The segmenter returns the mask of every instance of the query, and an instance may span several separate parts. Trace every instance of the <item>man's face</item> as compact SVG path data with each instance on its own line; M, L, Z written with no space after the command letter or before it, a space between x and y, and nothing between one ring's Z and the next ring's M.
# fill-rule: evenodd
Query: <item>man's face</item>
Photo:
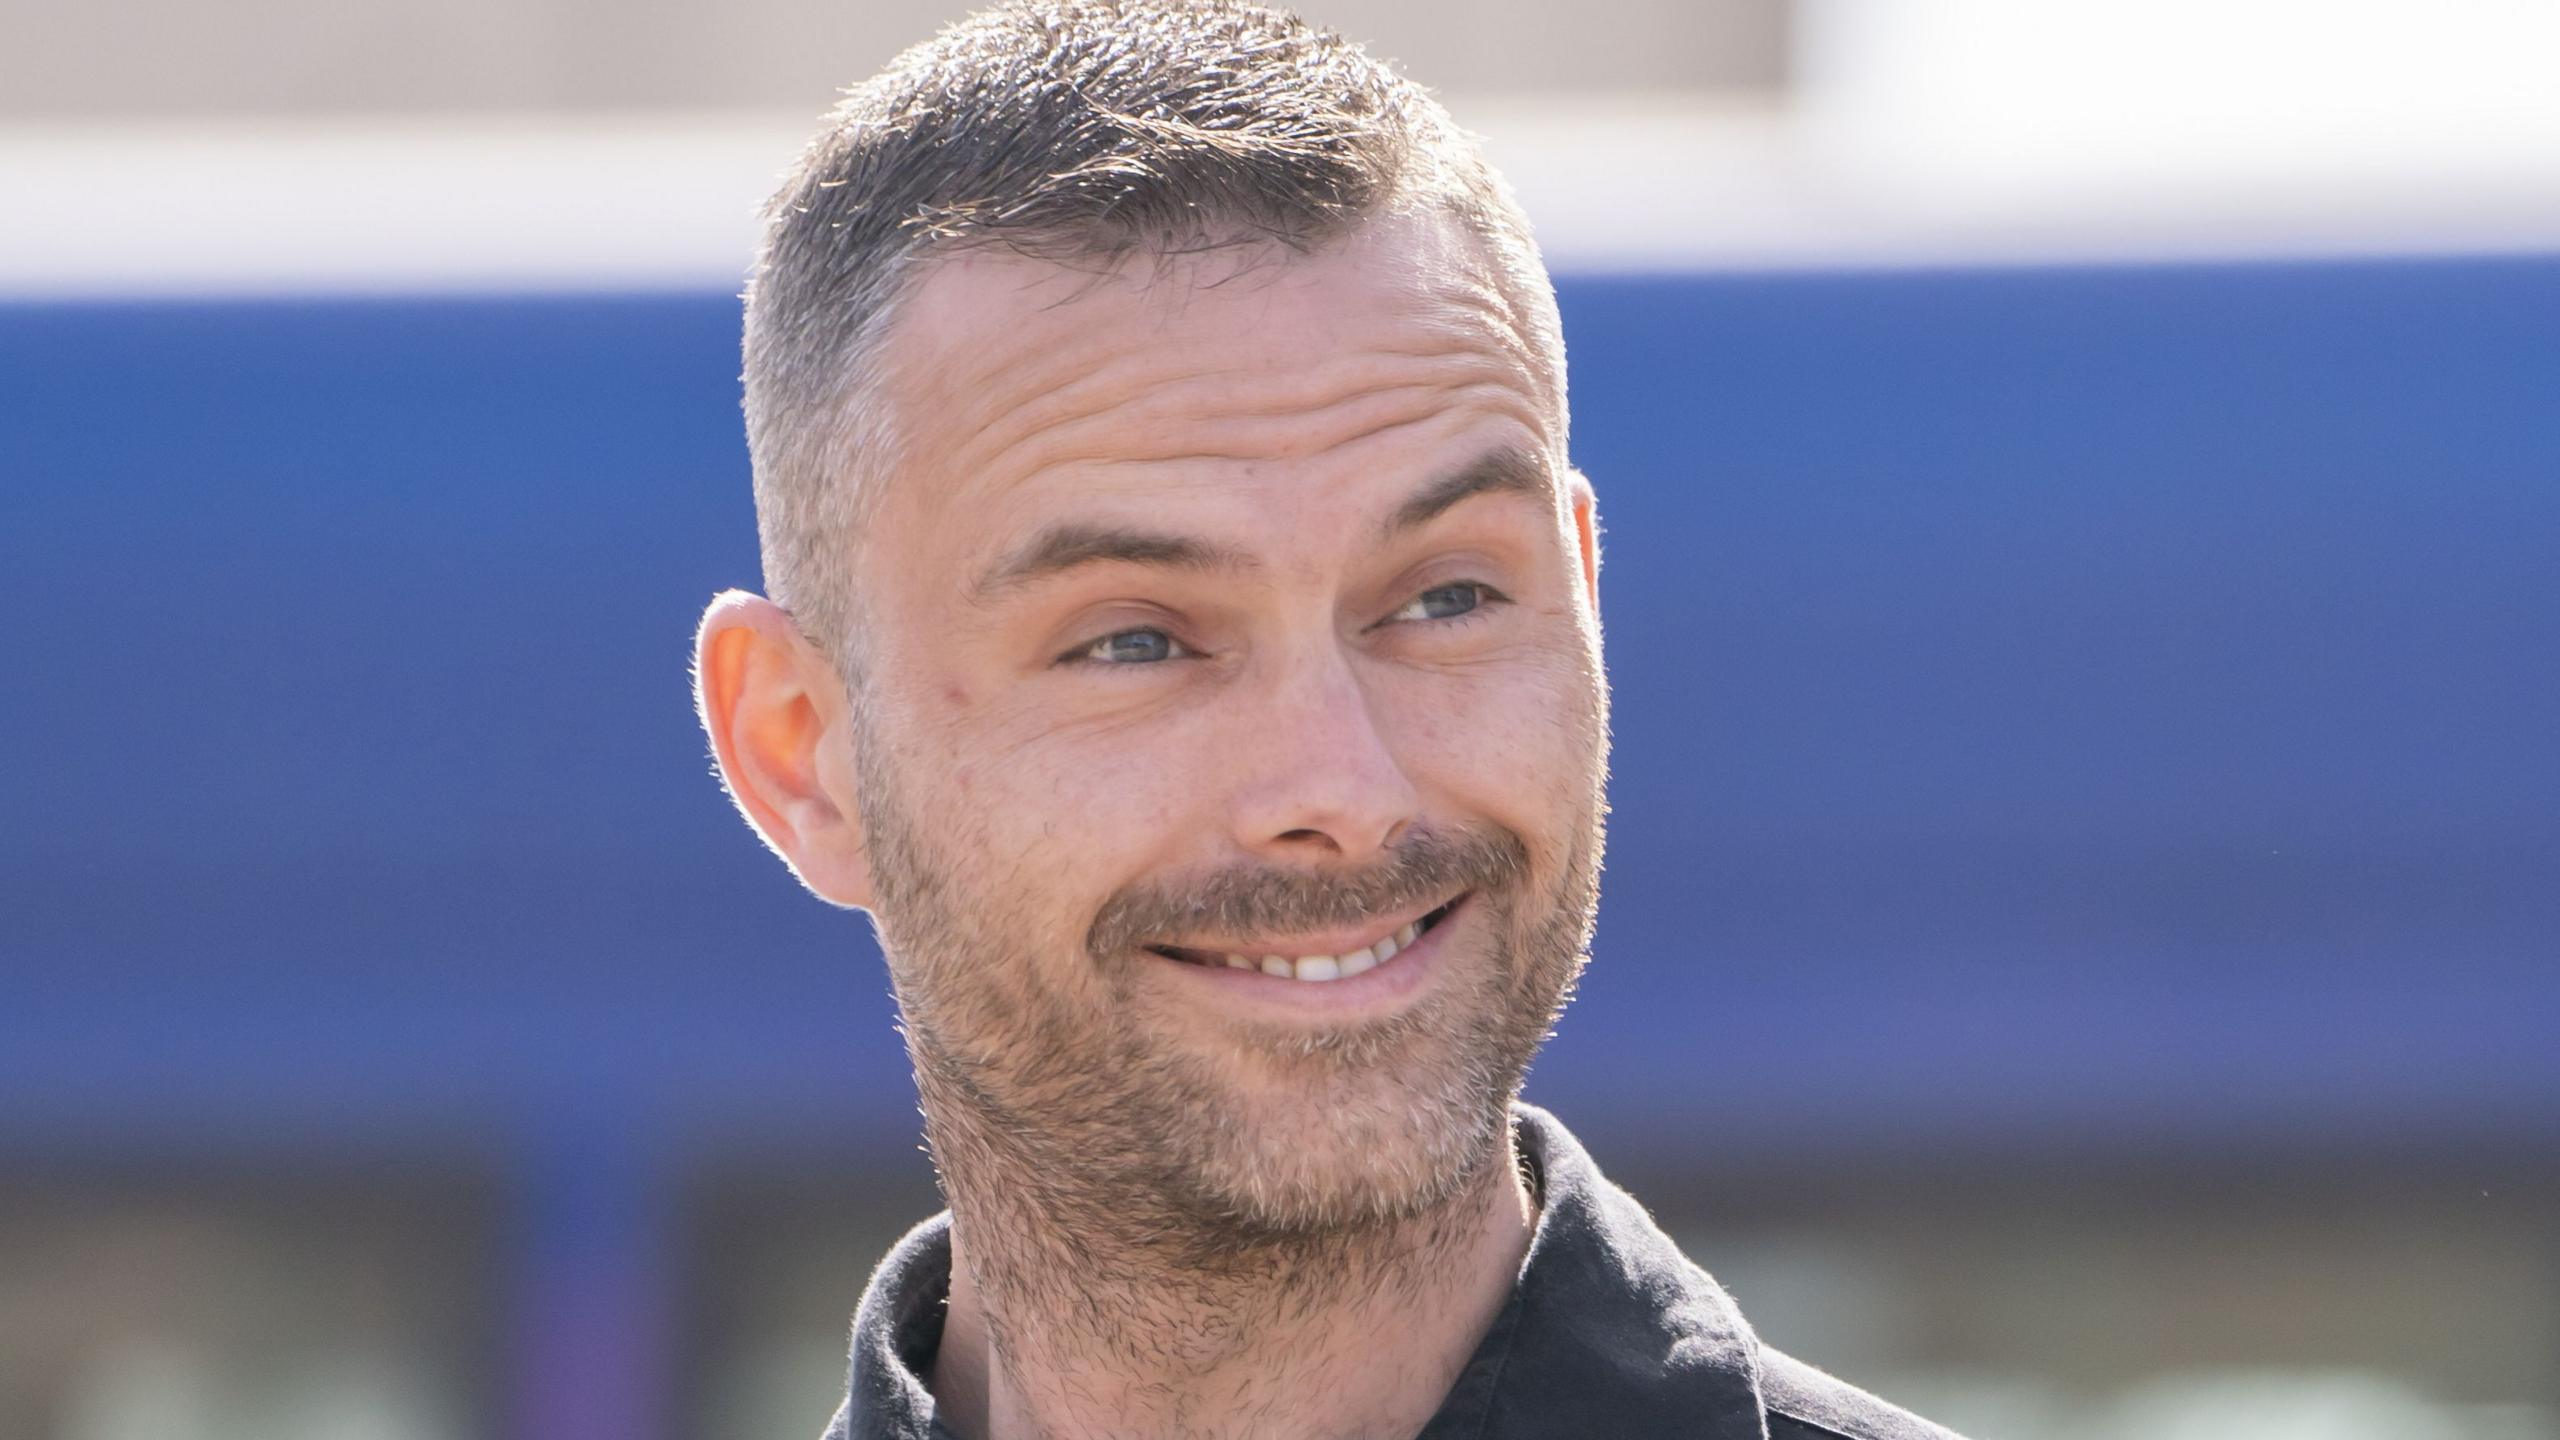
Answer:
M880 924L940 1152L1001 1150L1097 1205L1141 1205L1234 1233L1285 1234L1413 1214L1449 1196L1501 1153L1505 1105L1582 962L1594 897L1606 725L1587 487L1562 469L1558 416L1492 268L1449 225L1383 220L1311 256L1253 250L1093 274L991 250L939 261L911 292L884 349L889 402L906 443L860 542L864 675L854 712L860 799Z

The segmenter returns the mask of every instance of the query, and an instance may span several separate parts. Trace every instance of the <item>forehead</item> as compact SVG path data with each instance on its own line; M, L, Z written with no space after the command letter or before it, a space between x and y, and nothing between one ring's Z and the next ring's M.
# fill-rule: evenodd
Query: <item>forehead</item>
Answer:
M1446 391L1506 389L1541 443L1560 445L1547 371L1496 265L1457 225L1438 215L1385 216L1310 254L1258 242L1172 257L1140 256L1107 269L1077 268L989 246L934 260L904 296L880 352L883 391L901 441L900 476L941 489L990 487L1064 465L1294 459L1336 444Z

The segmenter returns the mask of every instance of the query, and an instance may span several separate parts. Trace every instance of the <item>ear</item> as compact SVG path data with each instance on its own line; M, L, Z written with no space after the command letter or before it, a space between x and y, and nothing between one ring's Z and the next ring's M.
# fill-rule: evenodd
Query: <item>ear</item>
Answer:
M848 699L835 666L805 638L787 613L767 599L731 590L712 599L698 630L694 670L695 701L725 788L750 825L812 892L837 905L868 908L872 903L871 877L855 787Z
M1598 609L1598 574L1600 563L1599 535L1600 529L1596 511L1596 492L1588 477L1577 469L1566 474L1568 504L1578 546L1583 578L1594 612Z

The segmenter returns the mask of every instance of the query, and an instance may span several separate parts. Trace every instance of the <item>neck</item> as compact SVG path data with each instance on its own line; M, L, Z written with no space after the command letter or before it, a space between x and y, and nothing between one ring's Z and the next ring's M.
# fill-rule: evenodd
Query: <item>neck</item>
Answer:
M945 1173L954 1215L952 1285L945 1327L930 1381L942 1423L965 1440L1311 1437L1407 1440L1427 1424L1509 1297L1535 1224L1507 1129L1501 1149L1449 1203L1411 1219L1351 1232L1202 1245L1157 1226L1096 1227L1084 1217L1044 1213L1041 1185L976 1183Z

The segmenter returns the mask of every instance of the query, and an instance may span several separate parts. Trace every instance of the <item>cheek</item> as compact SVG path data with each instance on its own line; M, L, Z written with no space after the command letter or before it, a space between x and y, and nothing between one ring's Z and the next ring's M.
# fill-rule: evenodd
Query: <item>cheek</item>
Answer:
M1037 910L1043 923L1080 945L1084 928L1113 893L1158 869L1199 822L1187 807L1210 788L1197 767L1215 747L1200 742L1195 726L1150 726L1142 735L1128 729L1061 728L1037 716L986 715L941 718L924 762L945 813L971 833L974 853L966 859L982 873L986 902L1016 911Z
M1597 698L1586 668L1567 655L1538 655L1519 663L1414 677L1398 687L1398 744L1417 780L1470 800L1469 808L1528 830L1541 823L1537 814L1576 800L1592 781L1600 722Z
M992 803L1000 784L1005 800L1067 834L1097 837L1103 849L1135 848L1143 837L1171 831L1192 818L1188 802L1214 788L1218 769L1237 741L1231 708L1178 694L1171 703L1131 704L1096 717L1060 717L1052 707L1023 704L994 715L965 742L976 758L975 772L989 785L984 797Z

